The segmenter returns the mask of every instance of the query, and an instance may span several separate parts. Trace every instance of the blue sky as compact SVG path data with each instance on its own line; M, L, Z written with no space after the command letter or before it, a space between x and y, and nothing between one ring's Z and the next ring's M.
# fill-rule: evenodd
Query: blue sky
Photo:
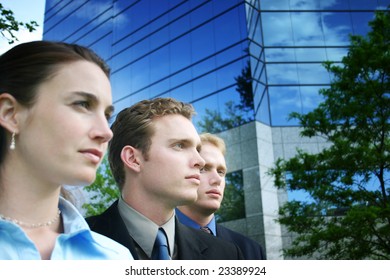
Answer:
M22 30L15 34L19 40L19 41L11 45L8 44L7 40L0 36L0 54L1 54L9 49L19 43L35 40L40 40L42 37L43 20L44 16L45 0L0 0L1 4L7 9L11 9L14 13L15 19L19 21L28 22L34 19L39 25L36 31L30 33L26 30Z

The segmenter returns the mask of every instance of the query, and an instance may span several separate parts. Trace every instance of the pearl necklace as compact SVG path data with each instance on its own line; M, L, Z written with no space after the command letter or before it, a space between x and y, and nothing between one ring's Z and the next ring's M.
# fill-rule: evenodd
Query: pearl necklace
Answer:
M4 220L9 221L22 227L29 228L36 228L49 226L56 222L59 219L61 212L58 208L58 211L56 215L52 220L42 223L31 223L33 224L23 222L9 217L3 216L4 215L0 214L0 219Z

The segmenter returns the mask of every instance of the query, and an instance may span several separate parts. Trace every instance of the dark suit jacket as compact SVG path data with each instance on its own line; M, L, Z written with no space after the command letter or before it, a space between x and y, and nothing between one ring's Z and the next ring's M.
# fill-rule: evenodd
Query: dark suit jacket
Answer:
M188 227L182 224L176 219L175 224L175 242L177 245L178 251L177 258L180 260L231 260L244 259L242 252L237 245L217 238L209 234ZM135 243L129 234L125 225L119 213L117 205L119 201L116 201L104 212L101 215L90 217L86 219L91 229L92 230L108 237L120 243L128 248L135 259L139 259L138 255L135 248Z
M260 244L253 240L237 232L231 230L218 224L216 225L217 231L217 237L222 239L236 244L241 250L246 260L265 260L266 258L263 249Z

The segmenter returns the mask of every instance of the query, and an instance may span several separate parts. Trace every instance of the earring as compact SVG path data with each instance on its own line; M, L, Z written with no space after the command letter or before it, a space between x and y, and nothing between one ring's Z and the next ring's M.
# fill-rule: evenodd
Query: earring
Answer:
M13 132L11 137L11 141L10 148L11 150L15 150L15 132Z

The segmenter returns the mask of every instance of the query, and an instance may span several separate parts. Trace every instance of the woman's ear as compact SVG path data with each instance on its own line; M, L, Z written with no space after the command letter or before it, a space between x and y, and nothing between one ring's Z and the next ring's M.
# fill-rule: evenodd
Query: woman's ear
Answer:
M3 93L1 94L0 95L0 125L9 131L12 132L18 133L19 131L17 116L17 115L19 104L17 101L11 94L7 93Z
M131 146L128 145L124 147L123 148L121 152L121 159L125 166L130 169L136 172L139 172L141 168L139 157L140 151L137 149Z

